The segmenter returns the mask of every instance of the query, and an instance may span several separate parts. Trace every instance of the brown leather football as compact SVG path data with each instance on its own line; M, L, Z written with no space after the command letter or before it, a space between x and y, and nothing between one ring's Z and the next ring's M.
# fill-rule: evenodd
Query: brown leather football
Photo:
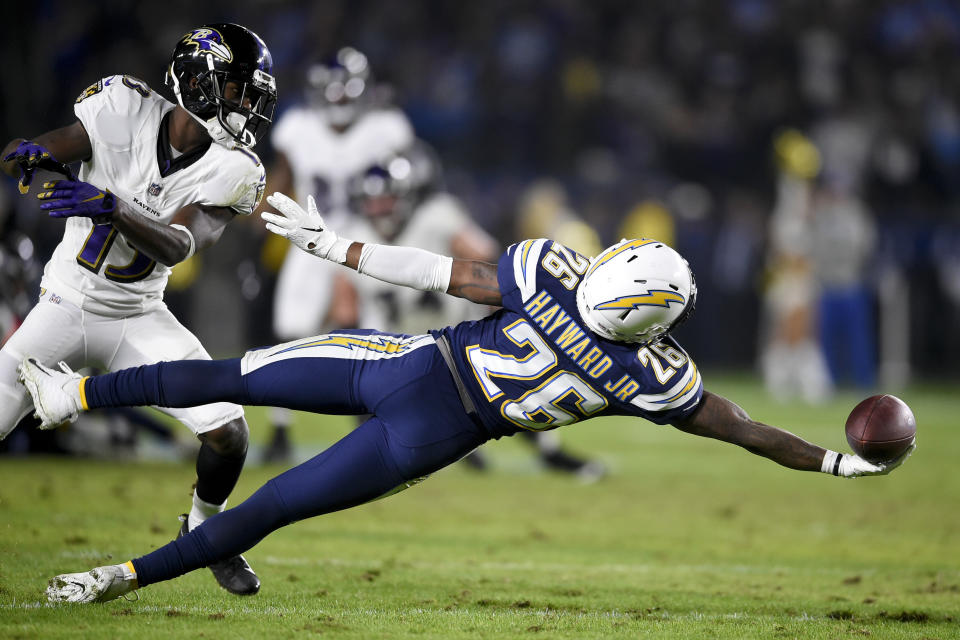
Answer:
M870 396L858 404L852 411L847 419L845 427L847 441L854 452L872 463L884 462L897 458L909 447L916 434L916 423L915 418L909 406L897 397L887 394Z

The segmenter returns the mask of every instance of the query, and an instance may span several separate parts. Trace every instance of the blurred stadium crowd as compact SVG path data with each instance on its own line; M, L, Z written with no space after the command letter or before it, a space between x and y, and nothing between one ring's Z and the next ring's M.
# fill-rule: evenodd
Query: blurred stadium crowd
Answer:
M4 140L31 135L73 122L73 99L83 88L106 74L130 73L163 92L163 70L173 45L185 30L206 22L235 21L258 31L273 52L280 99L278 116L302 99L306 69L348 44L367 54L383 101L391 101L407 114L418 136L433 145L443 163L447 189L461 199L475 220L503 246L522 238L548 234L580 247L605 246L625 235L652 235L673 244L691 263L699 284L698 312L678 336L701 365L715 369L763 366L773 391L789 394L791 385L811 401L824 396L833 382L867 387L956 374L960 342L960 230L958 214L960 145L960 5L944 0L863 1L742 0L647 2L553 0L462 2L390 0L125 3L117 0L88 3L48 0L5 8L0 119ZM230 228L218 245L181 273L168 291L169 306L214 354L236 354L250 345L271 343L271 298L279 261L265 246L261 222ZM60 239L61 225L40 215L33 201L19 198L12 180L0 185L1 329L10 330L11 317L30 309L42 264ZM256 148L269 168L274 154L268 140ZM780 374L796 365L796 381Z

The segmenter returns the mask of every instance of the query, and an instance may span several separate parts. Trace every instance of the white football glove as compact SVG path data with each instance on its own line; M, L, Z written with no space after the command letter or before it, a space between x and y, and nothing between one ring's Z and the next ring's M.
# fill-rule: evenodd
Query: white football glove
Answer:
M342 264L346 261L347 250L353 241L338 236L336 232L328 228L319 213L313 196L309 196L306 211L292 199L281 193L277 192L267 197L267 202L283 215L264 212L260 215L266 223L267 230L286 238L300 249L316 256Z
M830 474L848 478L855 478L863 476L885 475L901 465L913 452L917 448L915 439L905 452L893 460L877 464L872 463L854 454L842 454L828 450L822 463L822 471Z

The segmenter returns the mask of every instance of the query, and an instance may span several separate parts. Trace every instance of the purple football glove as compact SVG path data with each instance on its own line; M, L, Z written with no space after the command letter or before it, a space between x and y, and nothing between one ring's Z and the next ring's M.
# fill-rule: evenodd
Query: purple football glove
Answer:
M88 183L80 181L62 180L44 183L44 188L49 190L37 194L37 198L43 201L39 208L47 211L51 217L57 218L79 216L93 218L98 218L97 224L108 222L116 208L116 202L113 194L104 191Z
M16 161L21 171L21 176L18 186L21 194L27 194L35 171L39 169L60 173L70 180L76 180L75 175L67 165L56 160L46 148L26 139L20 143L15 150L2 158L3 162Z

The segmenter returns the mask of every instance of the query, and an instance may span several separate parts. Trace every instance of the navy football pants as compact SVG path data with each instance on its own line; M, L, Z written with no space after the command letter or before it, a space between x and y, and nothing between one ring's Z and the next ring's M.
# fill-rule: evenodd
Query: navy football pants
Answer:
M326 414L374 414L366 422L316 457L273 478L242 503L210 518L187 535L133 561L140 586L169 579L233 556L252 547L273 530L299 520L359 505L401 488L460 459L490 437L466 415L451 375L430 336L410 338L360 331L321 336L249 353L241 360L164 362L128 369L88 379L84 389L89 408L133 405L190 406L225 400L243 405L280 406Z

